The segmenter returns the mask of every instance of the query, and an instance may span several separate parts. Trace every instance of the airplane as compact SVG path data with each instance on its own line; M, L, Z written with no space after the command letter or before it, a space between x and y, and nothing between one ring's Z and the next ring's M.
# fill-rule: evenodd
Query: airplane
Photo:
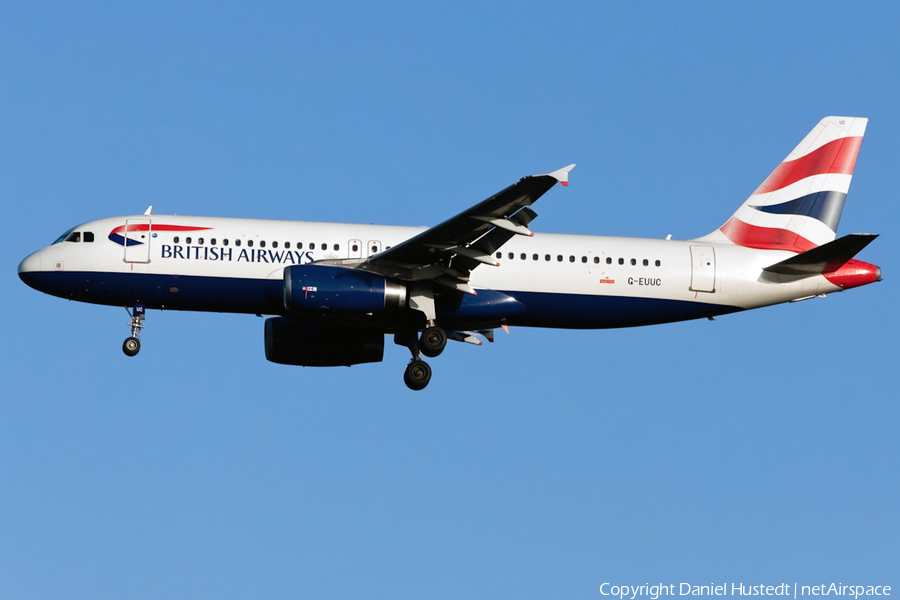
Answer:
M433 373L422 357L438 357L450 340L479 345L499 328L522 327L593 329L639 326L713 317L765 306L823 296L882 280L881 268L853 258L877 236L853 233L837 239L836 232L868 119L829 116L818 123L719 229L690 241L534 233L529 226L537 215L531 206L556 183L567 185L572 165L544 175L526 177L480 203L431 228L163 215L153 214L151 205L143 214L90 221L67 230L52 244L26 257L17 268L20 279L34 289L65 299L126 308L131 334L122 345L125 355L137 356L147 309L265 314L265 358L277 364L307 366L345 366L382 361L386 335L412 352L403 380L412 391L425 389Z

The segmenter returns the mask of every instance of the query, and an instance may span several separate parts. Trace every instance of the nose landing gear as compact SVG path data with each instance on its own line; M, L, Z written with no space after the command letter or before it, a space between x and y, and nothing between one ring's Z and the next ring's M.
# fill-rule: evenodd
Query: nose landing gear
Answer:
M123 343L123 351L127 356L132 357L138 354L140 350L140 342L138 338L134 337L128 337Z
M129 324L131 328L131 336L125 340L122 347L124 354L130 357L137 355L141 346L139 338L140 332L144 327L143 323L145 316L145 307L137 304L129 314L131 317Z

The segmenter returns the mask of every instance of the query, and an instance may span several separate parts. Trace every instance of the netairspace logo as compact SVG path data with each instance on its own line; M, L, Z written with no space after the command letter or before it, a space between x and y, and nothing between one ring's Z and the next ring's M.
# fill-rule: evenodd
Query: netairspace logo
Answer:
M777 596L798 598L802 596L844 596L856 599L862 596L891 596L891 587L882 585L844 585L840 583L805 585L783 583L776 585L758 585L739 583L731 583L695 585L690 583L668 584L647 584L638 586L620 585L605 582L599 587L602 596L614 596L622 600L635 600L639 597L644 596L657 600L663 596Z

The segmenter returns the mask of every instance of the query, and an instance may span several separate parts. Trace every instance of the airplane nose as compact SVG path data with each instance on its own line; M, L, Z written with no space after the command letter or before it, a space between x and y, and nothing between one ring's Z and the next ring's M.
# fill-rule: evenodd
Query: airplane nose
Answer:
M23 259L18 266L18 274L21 280L30 286L29 280L30 282L29 274L41 271L42 264L40 252L36 252Z

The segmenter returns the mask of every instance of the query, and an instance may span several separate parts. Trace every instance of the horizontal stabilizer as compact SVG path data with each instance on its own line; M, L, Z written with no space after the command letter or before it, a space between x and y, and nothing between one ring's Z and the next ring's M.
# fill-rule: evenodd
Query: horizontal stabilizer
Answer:
M813 275L833 272L840 268L876 238L878 234L850 234L777 263L765 268L766 272L789 275Z

